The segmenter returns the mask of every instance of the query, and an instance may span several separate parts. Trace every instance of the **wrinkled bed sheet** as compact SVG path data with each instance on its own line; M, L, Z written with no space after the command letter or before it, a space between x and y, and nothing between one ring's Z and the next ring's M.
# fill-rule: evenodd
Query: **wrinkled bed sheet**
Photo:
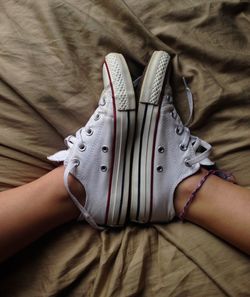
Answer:
M181 77L186 76L194 96L194 116L190 127L193 133L205 139L214 146L212 158L217 161L219 167L233 172L241 185L250 187L250 78L250 1L154 0L137 1L57 0L32 1L28 0L0 1L0 190L8 189L36 179L54 167L45 157L63 146L63 139L84 124L96 107L102 87L101 66L105 55L112 51L124 53L134 79L141 74L153 50L167 50L173 58L173 81L176 104L184 120L188 117L188 108ZM2 265L0 269L0 297L95 296L181 296L250 296L250 262L248 257L204 230L192 224L175 222L167 225L155 225L148 227L128 226L120 231L110 230L99 232L84 224L76 222L59 228L51 232Z

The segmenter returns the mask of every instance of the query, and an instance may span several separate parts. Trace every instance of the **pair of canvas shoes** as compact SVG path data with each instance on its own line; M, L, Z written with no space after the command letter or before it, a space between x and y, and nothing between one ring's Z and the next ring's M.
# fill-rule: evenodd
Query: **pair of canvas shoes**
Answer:
M173 219L175 212L173 201L175 189L181 181L197 172L201 165L211 165L212 163L208 158L211 148L209 144L197 137L192 136L188 128L184 126L174 106L171 88L169 83L170 73L170 56L165 51L155 51L152 56L140 82L138 99L137 103L134 89L129 70L124 58L121 54L111 53L106 56L103 66L104 89L101 95L98 107L85 126L78 130L75 136L70 136L65 139L68 149L58 152L48 158L54 161L63 161L65 167L64 182L71 198L80 211L80 220L84 219L95 228L102 226L123 226L127 218L138 223L167 222ZM83 186L86 193L86 198L83 206L71 191L68 181L69 174L73 175Z

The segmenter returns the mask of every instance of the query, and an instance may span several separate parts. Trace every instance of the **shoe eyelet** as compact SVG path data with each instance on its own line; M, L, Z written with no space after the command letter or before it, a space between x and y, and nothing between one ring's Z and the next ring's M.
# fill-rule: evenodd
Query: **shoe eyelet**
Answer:
M109 149L108 148L107 146L102 146L102 152L107 153Z
M77 159L74 160L76 166L77 168L80 164L80 161Z
M159 146L158 148L158 152L161 153L163 153L165 150L163 146Z
M68 145L68 143L74 144L73 143L71 139L73 137L70 135L71 136L67 136L64 140L64 144L67 145Z
M80 143L79 146L78 146L80 151L85 151L86 149L86 145L84 143Z
M168 103L172 103L172 96L168 95L167 96L167 101Z
M181 143L179 147L182 151L186 151L188 147L182 144Z
M95 121L98 121L100 118L100 114L98 112L94 118Z
M157 166L157 168L156 168L158 172L163 172L163 167L161 166Z
M100 106L105 106L106 104L106 99L104 98L103 97L102 102L99 103Z
M89 136L91 136L93 134L93 130L90 128L89 128L86 130L86 134Z
M107 166L103 165L102 164L101 168L100 168L102 172L106 172L107 170Z
M171 114L172 118L175 119L177 118L177 113L174 111L172 111Z
M183 129L180 129L178 126L177 128L176 126L175 131L177 135L182 135L183 131Z
M190 168L191 167L193 166L189 163L189 159L185 159L184 162L185 166Z

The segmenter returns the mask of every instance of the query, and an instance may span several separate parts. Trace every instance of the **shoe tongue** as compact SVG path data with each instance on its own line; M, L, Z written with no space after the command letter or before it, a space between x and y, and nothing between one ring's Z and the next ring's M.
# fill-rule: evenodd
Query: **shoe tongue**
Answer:
M206 158L201 161L200 162L201 165L206 166L210 166L214 165L214 161L213 163L209 158Z
M52 155L47 157L48 160L52 161L61 162L65 160L67 158L68 154L68 150L62 150Z

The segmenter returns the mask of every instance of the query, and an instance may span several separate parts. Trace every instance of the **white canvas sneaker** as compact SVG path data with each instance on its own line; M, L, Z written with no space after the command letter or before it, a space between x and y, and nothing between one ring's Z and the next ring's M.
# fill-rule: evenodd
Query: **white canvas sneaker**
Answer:
M156 222L167 222L173 219L175 212L173 203L174 193L177 186L182 180L198 171L201 165L210 165L214 164L208 158L211 146L197 137L192 136L188 128L184 126L174 107L171 89L169 82L170 73L169 66L170 57L166 52L160 51L156 51L152 56L145 72L141 86L137 118L132 174L132 181L130 219L135 222L143 223Z
M81 213L79 219L84 219L89 222L92 226L97 228L101 225L118 226L123 225L126 219L128 204L130 177L131 155L135 126L135 112L136 106L133 86L129 71L125 60L121 54L111 53L105 57L105 61L103 65L103 70L104 90L102 93L98 107L85 126L78 130L75 136L70 136L65 139L68 149L63 151L58 152L48 158L53 161L64 161L65 168L64 181L66 187L74 203L79 209ZM68 185L68 174L75 176L85 188L86 196L85 205L82 205L73 194Z

